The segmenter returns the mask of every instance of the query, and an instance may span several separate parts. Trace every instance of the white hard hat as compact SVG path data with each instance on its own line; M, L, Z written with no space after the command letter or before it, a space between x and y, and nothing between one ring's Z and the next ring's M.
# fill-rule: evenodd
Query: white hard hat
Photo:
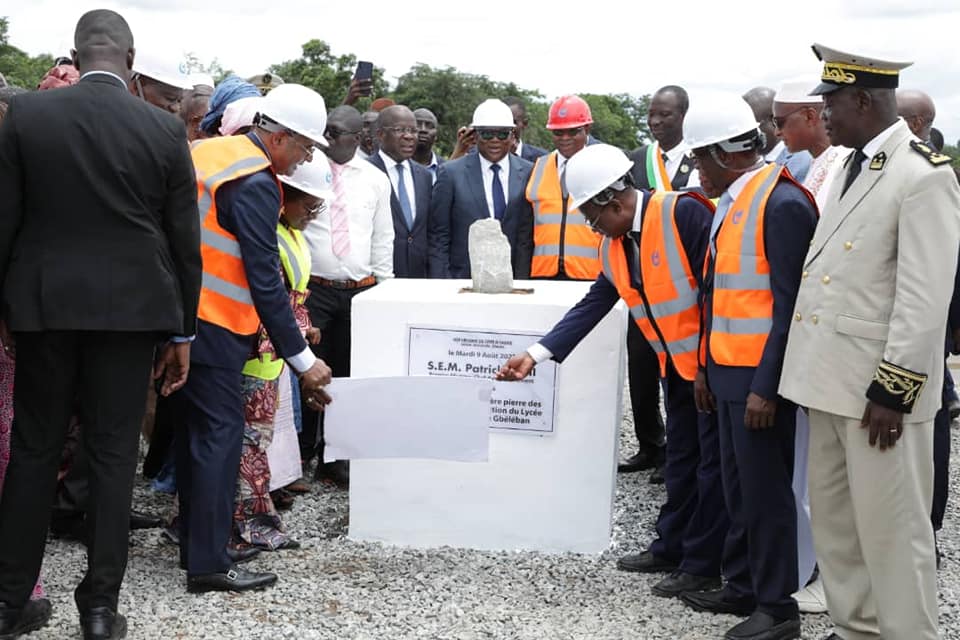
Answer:
M473 115L473 121L470 127L479 128L514 128L514 123L513 114L509 106L500 100L496 99L487 99L476 108Z
M573 199L572 207L578 208L584 203L609 187L614 185L630 171L634 164L620 149L608 144L595 144L586 146L567 161L565 168L565 182L568 192Z
M278 175L279 180L308 194L328 201L332 196L332 171L326 155L322 153L316 153L310 162L304 162L298 166L292 176Z
M134 73L173 87L186 90L193 89L194 85L188 73L186 63L182 61L173 61L154 57L150 54L142 54L137 52L132 69Z
M214 80L212 75L208 73L201 73L192 73L188 75L188 81L193 85L193 89L197 86L207 86L213 88L215 85Z
M730 152L745 151L756 147L755 138L730 144L729 140L758 130L758 124L751 108L740 95L729 93L722 93L706 96L691 96L690 105L683 122L683 141L693 149L705 147L718 143L724 151Z
M319 93L302 85L286 83L276 87L265 96L259 113L284 127L310 139L319 146L325 147L329 146L323 134L326 130L327 112L324 99Z

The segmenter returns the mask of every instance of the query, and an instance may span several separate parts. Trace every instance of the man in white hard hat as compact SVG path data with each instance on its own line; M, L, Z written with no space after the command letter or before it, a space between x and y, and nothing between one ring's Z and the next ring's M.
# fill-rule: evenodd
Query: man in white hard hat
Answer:
M513 113L505 103L496 99L488 99L475 108L471 127L476 133L478 154L469 154L441 165L432 197L429 218L430 276L441 278L469 278L471 274L468 247L469 228L478 219L491 218L500 221L502 230L510 245L514 279L529 279L533 245L533 210L525 195L525 187L531 174L533 164L510 152L513 143L514 127Z
M550 359L561 362L621 298L630 306L632 320L658 355L659 370L666 382L668 430L666 468L667 499L657 523L658 538L633 564L644 566L644 571L670 573L653 587L654 594L672 598L685 592L719 588L722 551L727 527L721 484L716 425L707 414L697 415L692 384L697 371L701 309L699 299L713 207L699 195L662 191L641 191L632 187L632 163L621 150L606 144L587 146L567 161L566 176L572 207L577 207L591 228L604 236L599 251L602 270L587 295L544 338L524 352L513 357L499 370L498 380L520 380L527 376L537 363Z
M188 74L184 63L178 63L152 57L138 52L129 84L130 91L136 96L160 108L176 114L180 111L184 91L191 90L195 87Z
M785 357L780 394L810 409L810 448L809 485L815 547L836 637L845 640L934 640L939 637L934 537L930 519L934 480L933 455L934 420L942 401L943 349L960 239L960 191L948 158L915 138L897 113L896 89L900 71L912 63L882 60L814 44L813 51L824 63L820 84L812 91L823 96L825 125L831 142L853 149L827 196L822 219L808 249Z
M325 146L326 109L321 95L301 85L282 85L265 99L252 132L196 142L191 150L197 175L202 232L201 251L204 272L198 312L197 331L191 352L191 378L174 397L176 414L175 448L180 504L180 566L187 570L189 591L227 590L240 591L268 586L277 580L276 574L248 572L233 563L244 558L227 552L244 428L244 416L241 392L241 370L250 353L256 352L256 337L262 324L277 352L298 374L306 401L319 408L329 399L322 388L330 381L330 369L312 354L297 325L281 280L276 228L281 206L281 193L277 175L291 175L300 164L311 158L316 146Z
M803 266L803 258L816 225L817 211L812 197L779 165L765 163L760 153L765 143L750 108L739 95L722 94L693 100L684 122L684 137L692 148L705 195L720 198L711 228L711 242L706 266L703 353L695 383L696 404L701 411L717 412L724 491L730 522L724 561L725 587L713 591L683 594L683 601L698 610L750 617L726 632L726 640L790 640L801 637L797 602L790 596L798 589L797 518L792 482L797 405L777 396L787 335Z

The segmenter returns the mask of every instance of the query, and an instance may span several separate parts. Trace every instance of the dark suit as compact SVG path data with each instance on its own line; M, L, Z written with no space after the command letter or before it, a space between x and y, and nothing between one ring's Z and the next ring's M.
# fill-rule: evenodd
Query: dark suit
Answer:
M155 342L172 334L194 334L201 272L195 178L182 120L131 96L119 78L95 73L72 87L14 97L0 131L0 276L7 322L18 338L12 456L0 507L0 600L18 608L26 601L39 572L60 456L69 418L79 397L84 425L84 444L90 467L89 571L75 593L80 612L103 605L114 609L127 562L129 511L141 424Z
M479 154L470 154L441 165L431 199L428 234L430 254L430 278L469 278L471 274L468 247L468 228L477 220L490 217L485 192ZM514 154L503 159L499 164L510 163L506 181L508 197L501 227L510 244L514 279L529 279L533 247L533 214L531 205L524 195L533 165Z
M795 437L796 405L777 395L786 344L806 254L817 222L816 208L798 186L782 180L773 190L765 206L764 239L774 302L772 324L760 362L755 368L718 365L708 350L706 371L710 388L717 398L724 491L731 521L724 557L724 572L728 589L741 597L755 599L759 609L777 618L796 618L798 606L791 596L798 586L796 514L792 484ZM775 426L762 430L747 430L744 421L746 399L751 392L776 403ZM708 336L712 325L713 283L713 261L711 257L704 285Z
M629 156L634 163L631 173L635 184L638 188L647 189L655 188L650 183L646 168L646 155L650 145L645 145L632 152ZM688 151L684 156L674 175L670 177L672 190L684 190L691 174L695 168L692 153Z
M406 163L412 172L415 193L414 197L416 210L412 229L408 228L395 188L391 195L391 207L394 224L394 276L400 278L428 278L428 217L433 181L430 170L411 160ZM378 151L366 159L386 174L387 169Z
M521 149L520 157L532 163L539 157L547 154L548 150L523 142Z

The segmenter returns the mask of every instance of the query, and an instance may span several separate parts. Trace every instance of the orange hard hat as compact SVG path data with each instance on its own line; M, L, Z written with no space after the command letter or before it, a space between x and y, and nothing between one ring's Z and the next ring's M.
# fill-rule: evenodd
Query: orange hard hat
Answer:
M551 130L558 129L570 129L593 123L590 107L583 99L576 95L567 95L557 99L550 107L546 128Z

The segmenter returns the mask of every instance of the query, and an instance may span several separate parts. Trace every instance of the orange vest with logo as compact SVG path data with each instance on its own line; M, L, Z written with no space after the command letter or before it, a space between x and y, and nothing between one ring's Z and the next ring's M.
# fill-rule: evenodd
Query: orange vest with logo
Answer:
M675 223L674 211L679 197L696 197L713 210L708 201L694 194L681 194L674 192L653 192L644 212L639 247L639 264L628 265L628 255L622 243L635 241L629 238L603 238L600 251L603 274L616 287L621 298L626 302L637 325L658 356L662 378L666 374L666 365L668 356L682 379L692 381L697 373L700 324L699 289ZM642 297L631 281L631 273L640 273L643 290ZM637 260L636 252L631 252L633 260Z
M714 275L712 306L712 322L708 348L713 359L719 365L753 367L759 366L769 333L772 328L774 299L770 281L770 266L765 253L764 230L765 208L772 191L781 180L787 180L799 186L780 165L770 164L752 178L729 208L716 236L716 254L713 259Z
M223 184L256 173L272 165L262 150L246 136L229 136L198 141L192 145L191 152L197 177L198 203L201 225L201 254L203 266L202 283L198 311L200 319L242 335L257 333L260 321L252 300L239 246L235 236L220 225L217 219L216 192Z
M558 152L554 151L537 159L526 189L526 198L532 205L534 216L534 249L531 267L531 277L553 277L563 273L572 279L585 280L595 280L601 269L598 253L601 237L591 229L578 209L569 207L570 197L564 204L557 164Z

